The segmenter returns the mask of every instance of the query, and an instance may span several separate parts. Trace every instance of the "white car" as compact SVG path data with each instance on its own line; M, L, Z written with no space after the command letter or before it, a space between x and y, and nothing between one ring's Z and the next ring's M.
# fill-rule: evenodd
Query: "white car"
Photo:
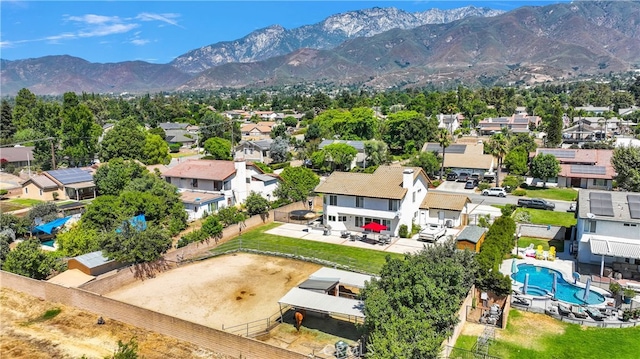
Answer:
M482 195L485 196L491 196L506 197L507 193L505 189L501 187L495 187L487 189L486 189L482 191Z
M439 224L429 224L420 231L418 239L422 241L429 241L434 242L438 239L446 235L446 228Z

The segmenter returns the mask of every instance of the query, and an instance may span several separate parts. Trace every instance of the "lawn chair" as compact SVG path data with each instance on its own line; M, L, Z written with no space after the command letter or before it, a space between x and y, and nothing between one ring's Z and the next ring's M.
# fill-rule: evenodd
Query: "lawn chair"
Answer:
M571 313L577 318L585 319L589 316L581 306L573 305L571 307Z
M543 247L542 245L538 245L536 251L536 259L543 260L544 260L544 252Z
M561 303L557 303L558 311L561 315L567 316L572 312L570 307L566 305Z
M551 261L554 261L556 257L556 248L553 246L552 246L549 248L548 257L547 259Z
M592 308L587 308L586 311L589 316L596 321L603 321L604 317L604 316L598 309Z

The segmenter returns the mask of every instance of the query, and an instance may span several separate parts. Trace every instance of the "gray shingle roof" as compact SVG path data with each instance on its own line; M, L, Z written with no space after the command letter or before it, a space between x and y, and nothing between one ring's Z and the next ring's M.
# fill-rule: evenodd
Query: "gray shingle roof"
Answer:
M477 243L485 232L486 230L485 228L473 225L468 225L459 233L456 239L458 241L463 241L461 240L467 241L473 243Z
M103 256L102 251L97 251L78 256L73 258L88 268L95 268L107 263L114 261L110 260Z

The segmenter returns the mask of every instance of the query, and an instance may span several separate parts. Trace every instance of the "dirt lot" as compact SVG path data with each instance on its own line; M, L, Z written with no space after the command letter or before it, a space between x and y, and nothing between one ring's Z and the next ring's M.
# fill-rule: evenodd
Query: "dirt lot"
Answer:
M190 264L159 274L154 278L136 282L110 293L104 294L108 297L211 327L221 329L223 324L227 327L265 318L279 311L278 300L291 288L306 280L310 274L321 267L316 264L275 257L269 257L242 253L215 258Z
M132 338L136 338L140 356L147 359L178 358L194 359L199 358L226 358L188 343L144 330L117 321L107 320L104 325L96 325L97 315L70 307L46 301L18 292L3 288L0 291L0 318L2 318L0 328L0 357L22 359L79 358L84 355L88 358L103 358L112 354L117 348L118 339L126 343ZM51 314L61 310L58 314L49 319L45 313Z

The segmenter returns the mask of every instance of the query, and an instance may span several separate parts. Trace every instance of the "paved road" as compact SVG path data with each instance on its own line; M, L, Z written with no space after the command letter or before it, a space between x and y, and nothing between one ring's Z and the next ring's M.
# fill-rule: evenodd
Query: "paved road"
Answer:
M464 189L464 182L460 182L446 181L441 184L435 191L447 193L464 194L468 196L474 204L489 206L495 204L501 205L510 204L516 204L519 197L510 195L504 198L487 196L483 196L475 190L468 189ZM562 212L566 212L572 202L554 200L550 200L556 204L555 211Z

